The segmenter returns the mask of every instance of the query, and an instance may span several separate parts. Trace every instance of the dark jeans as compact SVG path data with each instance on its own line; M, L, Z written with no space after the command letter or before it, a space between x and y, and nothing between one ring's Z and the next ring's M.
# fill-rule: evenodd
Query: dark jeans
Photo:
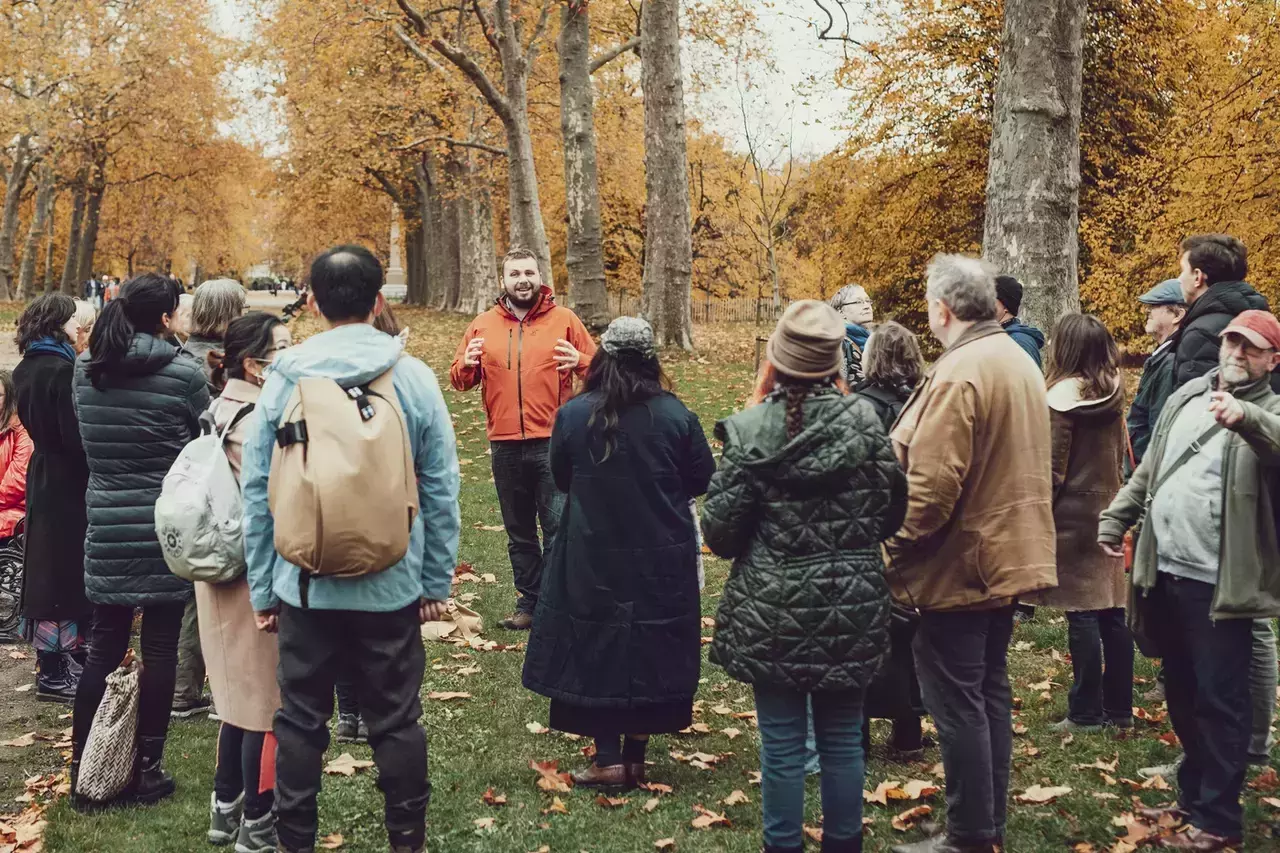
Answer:
M267 814L271 809L274 798L273 780L263 780L261 771L264 743L267 738L267 733L247 731L223 722L219 732L214 788L216 799L223 804L232 804L244 793L244 815L247 819L256 820Z
M1253 717L1249 691L1254 621L1242 619L1212 621L1210 615L1215 587L1205 583L1160 573L1152 595L1152 611L1161 614L1156 640L1162 652L1169 716L1186 755L1178 775L1180 806L1189 813L1192 825L1219 836L1242 837L1244 816L1239 798L1246 773L1247 753Z
M1012 695L1007 672L1007 652L1013 629L1014 605L1002 608L977 611L922 611L913 646L923 700L938 729L946 780L947 837L960 844L987 845L1003 835L1005 829L1012 748Z
M1072 657L1074 681L1069 694L1068 717L1075 723L1092 726L1106 722L1119 723L1132 721L1133 693L1134 644L1126 622L1124 607L1099 610L1067 612L1069 650Z
M424 676L425 658L416 603L393 613L300 609L282 603L279 621L279 680L282 704L274 719L277 742L276 808L279 839L288 849L310 849L315 843L317 828L317 796L320 789L323 757L329 742L328 723L333 713L335 681L342 677L354 686L379 775L378 784L385 797L385 822L392 846L422 847L425 836L425 818L429 795L426 734L420 723L422 708L419 695Z
M508 539L508 550L518 597L517 610L531 614L535 611L541 584L543 565L549 558L564 506L565 496L556 487L549 466L549 439L532 439L520 441L491 441L491 464L501 512ZM537 536L540 523L542 536L541 544Z
M806 694L783 688L756 685L754 691L761 742L760 756L764 843L767 847L798 848L804 844L803 829L806 763L805 739L808 728L808 699L812 699L813 727L821 769L821 791L825 839L841 842L861 835L865 756L862 745L863 690Z
M342 678L338 678L336 685L337 709L340 716L359 716L359 704L353 683Z
M194 596L186 605L182 620L181 632L179 637L177 672L173 705L192 705L202 698L206 674L200 639L196 602Z
M167 735L174 687L178 639L183 613L183 603L143 606L140 640L142 666L139 682L138 737L163 740ZM105 692L106 677L119 666L127 651L132 634L134 607L98 605L94 609L93 629L88 658L79 682L74 705L73 726L73 758L78 759L83 751L92 721Z

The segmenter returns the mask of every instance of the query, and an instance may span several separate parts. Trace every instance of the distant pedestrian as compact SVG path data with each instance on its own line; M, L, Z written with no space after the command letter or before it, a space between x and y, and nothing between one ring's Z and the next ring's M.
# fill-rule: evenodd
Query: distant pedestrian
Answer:
M372 328L373 317L384 307L382 266L366 248L349 244L325 251L312 263L310 300L327 330L276 356L261 391L245 440L241 476L249 592L260 630L279 633L281 709L275 714L277 832L282 853L311 852L316 845L318 796L337 679L352 681L364 716L385 802L385 821L392 853L421 853L425 848L425 819L430 790L420 694L426 664L420 624L440 618L450 592L460 529L456 443L450 417L434 374L425 364L404 354L400 342ZM312 495L310 504L276 496L282 480ZM359 464L338 465L334 446L348 446ZM304 569L279 554L282 543L295 561L312 564ZM322 442L330 451L311 450Z
M701 661L701 609L697 572L699 544L688 502L704 493L716 465L697 417L671 393L657 357L652 329L645 320L625 316L611 322L593 359L583 393L559 408L550 444L550 466L557 487L567 494L566 525L560 529L544 577L524 668L524 686L551 699L550 727L595 738L595 761L573 778L584 787L623 788L645 783L645 751L649 735L677 732L690 726Z
M886 546L895 600L920 611L920 623L914 638L915 661L925 703L939 731L947 792L946 836L893 848L902 853L985 853L1004 844L1012 747L1012 695L1006 666L1016 598L1056 584L1052 505L1050 421L1043 376L996 320L996 283L989 267L977 259L939 254L928 267L926 293L931 330L945 348L898 419L892 433L894 448L907 473L909 496L906 521Z
M73 343L79 336L75 301L59 292L36 297L18 319L16 341L22 360L13 372L17 413L34 445L26 476L26 523L22 602L26 637L35 647L39 671L36 688L37 700L71 703L75 697L78 680L86 658L92 606L85 596L85 530L87 525L85 497L89 475L73 400L73 376L76 353Z
M494 306L471 322L459 345L450 372L453 388L462 392L482 384L493 477L507 537L517 599L515 612L499 623L509 630L529 630L532 626L545 562L549 560L564 505L564 495L556 488L548 463L549 441L557 409L574 395L573 380L585 378L596 346L580 319L570 309L557 306L552 289L543 284L535 255L525 248L512 248L504 258L501 291Z
M1023 296L1023 285L1014 276L1000 275L996 278L996 320L1021 348L1031 357L1038 367L1042 366L1042 351L1045 344L1045 338L1041 329L1022 323L1018 316Z
M1124 533L1143 519L1135 550L1131 623L1160 654L1164 667L1169 715L1186 755L1178 771L1179 805L1147 814L1154 819L1168 814L1191 825L1187 831L1162 840L1162 846L1206 853L1240 846L1243 833L1242 791L1255 719L1250 686L1256 620L1280 616L1280 558L1271 511L1280 500L1274 475L1280 452L1280 398L1270 388L1271 373L1280 363L1280 321L1265 311L1251 310L1240 313L1223 329L1218 369L1188 382L1171 396L1157 421L1146 456L1101 519L1097 535L1104 552L1118 558Z
M1065 314L1054 329L1046 379L1052 431L1053 498L1058 587L1035 594L1036 603L1066 611L1073 678L1066 717L1051 728L1060 731L1098 731L1104 726L1132 728L1134 645L1125 620L1127 589L1124 563L1093 548L1099 517L1119 490L1125 445L1123 418L1124 390L1119 370L1119 350L1104 324L1091 314Z
M864 352L870 333L869 325L874 319L874 306L866 289L859 284L850 284L843 287L829 300L829 304L837 311L845 325L845 338L842 342L843 361L839 376L851 387L863 379L864 373L863 368Z
M733 678L753 685L760 732L764 842L767 853L799 853L803 847L807 706L812 699L813 722L822 771L823 850L850 853L862 850L862 807L865 767L862 739L863 698L888 648L889 595L879 543L899 528L905 501L905 480L873 405L837 386L845 329L840 317L828 304L804 299L789 306L770 339L756 404L716 425L716 437L725 445L721 465L712 480L702 521L706 542L717 555L735 560L721 599L710 657Z
M176 670L177 643L185 602L192 597L191 583L170 573L155 531L154 510L164 477L185 444L201 432L197 421L210 402L201 365L167 342L178 300L165 279L157 274L145 274L130 280L102 313L91 336L89 352L75 363L74 390L80 433L89 465L84 571L87 596L95 605L89 658L79 683L75 703L71 776L74 794L80 758L95 714L105 692L107 675L118 667L132 638L135 608L142 607L140 701L138 717L138 756L136 777L127 794L134 802L151 803L172 795L177 785L162 765Z

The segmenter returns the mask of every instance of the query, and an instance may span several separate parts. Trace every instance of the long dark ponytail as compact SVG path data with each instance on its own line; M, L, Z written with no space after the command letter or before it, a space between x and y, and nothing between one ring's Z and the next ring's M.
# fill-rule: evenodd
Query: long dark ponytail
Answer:
M600 395L593 408L587 425L594 426L598 421L602 426L602 436L604 444L604 454L599 462L607 460L615 448L620 413L633 404L643 402L670 390L670 384L656 357L646 358L631 350L623 350L616 355L601 347L593 357L585 383L586 392L599 391Z
M116 369L128 353L134 335L138 333L154 334L162 330L164 314L173 315L177 307L177 296L169 280L159 274L145 273L130 280L122 286L117 297L108 302L92 330L89 343L90 359L87 370L89 377L95 388L101 388L103 379Z

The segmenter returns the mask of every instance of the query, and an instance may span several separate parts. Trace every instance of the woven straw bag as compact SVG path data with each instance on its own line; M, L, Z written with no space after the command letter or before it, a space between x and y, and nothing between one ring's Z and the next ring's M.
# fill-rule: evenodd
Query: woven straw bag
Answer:
M76 793L92 801L105 802L118 797L128 786L133 776L135 759L139 704L139 665L130 654L118 669L107 675L105 694L94 716L81 759L76 785Z

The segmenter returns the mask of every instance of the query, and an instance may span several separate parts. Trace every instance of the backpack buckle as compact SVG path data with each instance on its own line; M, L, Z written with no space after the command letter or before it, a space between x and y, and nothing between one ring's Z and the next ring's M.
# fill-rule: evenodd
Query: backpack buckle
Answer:
M376 412L369 399L367 392L361 386L354 386L350 388L344 389L348 396L356 403L360 415L363 422L368 422L375 416Z
M276 429L276 442L283 449L297 443L307 443L309 437L305 419L287 424Z

